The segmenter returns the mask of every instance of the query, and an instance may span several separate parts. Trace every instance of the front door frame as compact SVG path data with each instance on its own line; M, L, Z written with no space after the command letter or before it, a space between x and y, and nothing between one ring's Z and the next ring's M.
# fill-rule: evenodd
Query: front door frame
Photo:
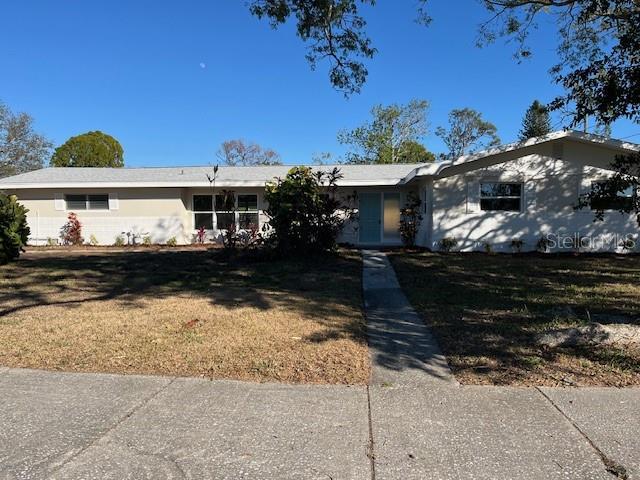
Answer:
M358 192L359 199L364 195L377 195L380 207L379 229L377 242L363 242L361 239L362 228L359 228L358 237L358 245L401 245L402 241L398 238L390 241L385 241L384 230L384 200L385 194L395 194L399 195L400 205L402 205L404 196L402 191L398 190L391 190L387 191L374 191Z

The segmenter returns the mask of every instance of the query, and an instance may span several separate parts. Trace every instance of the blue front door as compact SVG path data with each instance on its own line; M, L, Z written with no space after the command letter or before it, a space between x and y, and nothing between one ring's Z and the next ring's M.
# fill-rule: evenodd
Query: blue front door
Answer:
M359 240L361 244L376 244L380 243L381 237L381 198L379 193L359 193Z

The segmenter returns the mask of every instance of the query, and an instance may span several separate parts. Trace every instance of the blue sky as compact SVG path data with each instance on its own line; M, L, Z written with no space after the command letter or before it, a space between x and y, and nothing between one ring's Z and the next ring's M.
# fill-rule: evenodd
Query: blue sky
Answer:
M124 145L126 166L200 165L216 162L215 152L222 141L241 137L278 150L286 163L309 163L313 154L328 151L340 155L344 149L335 141L338 130L354 127L369 119L369 110L374 104L404 103L415 97L430 100L431 134L424 139L428 148L438 153L445 148L433 133L436 126L445 125L450 109L471 106L497 125L500 136L506 142L516 139L524 110L536 98L546 102L561 90L552 83L547 69L554 63L555 30L543 27L534 35L535 58L519 65L512 59L513 47L500 42L484 49L475 48L478 23L488 16L477 0L452 2L444 0L432 0L430 11L435 20L428 28L415 23L415 0L382 1L373 9L365 10L369 34L380 53L368 63L369 79L361 94L347 99L330 87L324 64L312 72L304 57L305 48L290 24L276 31L250 15L243 0L193 0L186 2L158 0L25 0L3 4L3 27L0 31L2 70L0 76L0 98L14 110L29 112L36 120L36 128L59 145L72 135L99 129L116 137ZM640 125L620 121L613 128L613 136L619 138L640 133Z

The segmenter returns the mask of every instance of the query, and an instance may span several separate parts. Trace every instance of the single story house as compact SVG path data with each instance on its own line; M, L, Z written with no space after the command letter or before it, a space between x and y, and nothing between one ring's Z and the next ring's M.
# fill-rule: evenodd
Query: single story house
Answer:
M574 209L580 195L611 174L610 165L615 156L640 151L640 145L573 131L559 131L545 136L495 148L451 161L421 164L369 165L339 165L343 177L339 182L339 192L346 197L356 194L358 215L342 232L340 241L362 246L391 246L400 244L399 223L401 209L409 192L417 193L422 201L423 219L416 243L436 250L443 238L455 238L460 250L483 250L487 244L495 251L509 251L513 240L523 240L525 250L533 250L541 237L547 238L551 248L569 248L574 237L588 238L586 249L618 251L620 240L638 233L635 217L614 211L607 212L603 222L594 222L593 211ZM193 243L198 227L204 227L213 238L231 221L239 228L266 223L264 195L265 183L277 177L284 177L291 166L220 167L213 190L207 176L212 174L212 166L167 168L45 168L0 180L0 191L16 195L29 210L28 219L31 230L31 243L41 245L58 238L69 213L75 212L82 223L85 240L92 235L102 244L113 244L117 236L128 238L149 236L154 243L164 243L174 236L179 244ZM230 204L221 194L222 190L235 192Z

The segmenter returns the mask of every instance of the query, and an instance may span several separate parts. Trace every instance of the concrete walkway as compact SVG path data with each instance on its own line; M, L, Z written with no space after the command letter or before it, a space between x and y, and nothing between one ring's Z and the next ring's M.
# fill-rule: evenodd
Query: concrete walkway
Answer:
M455 380L450 371L445 358L442 354L435 339L420 316L413 309L400 287L393 269L384 253L371 250L363 250L363 284L364 306L371 357L372 369L371 385L398 386L396 385L430 386L443 383L454 384Z
M613 479L601 457L624 466L630 479L640 479L640 389L529 389L490 387L459 387L434 383L430 388L394 387L296 386L156 377L63 373L4 368L0 373L0 479L324 479L543 479Z

